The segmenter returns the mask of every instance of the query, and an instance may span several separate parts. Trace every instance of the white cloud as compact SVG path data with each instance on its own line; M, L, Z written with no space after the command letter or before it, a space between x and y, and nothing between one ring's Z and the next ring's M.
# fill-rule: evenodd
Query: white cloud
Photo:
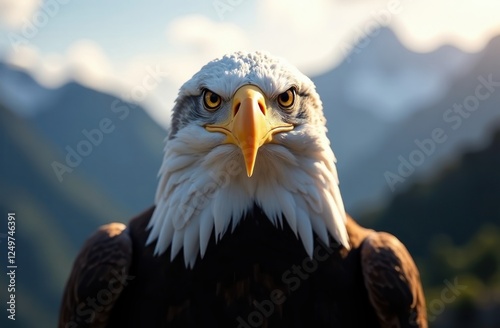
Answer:
M106 56L99 45L92 41L88 40L80 40L71 45L71 46L64 55L55 53L41 54L37 48L31 45L26 45L20 46L17 50L7 55L7 62L30 72L35 79L41 84L47 87L55 88L71 80L75 80L84 85L101 90L111 90L116 83L113 77L114 75L112 68Z
M30 19L31 15L37 10L41 3L41 0L0 0L0 24L6 25L9 28L15 29L20 28L25 21Z
M66 82L68 76L66 66L66 59L63 55L53 54L43 55L37 48L31 45L22 45L17 48L17 50L6 55L5 61L16 67L28 72L39 84L49 88L54 88L59 86Z
M325 67L330 67L340 60L340 55L335 50L336 46L349 34L352 24L361 19L357 17L348 19L346 13L352 11L355 6L328 0L304 1L292 1L281 0L277 1L258 1L257 6L257 15L259 19L251 34L252 42L278 55L285 57L307 73L324 70Z
M168 56L170 71L173 77L177 82L182 83L209 61L235 51L249 49L251 44L246 32L235 24L223 22L216 22L204 16L198 15L189 15L175 20L170 23L167 28L166 34L168 41L171 46L171 54Z
M104 89L113 82L112 77L114 73L111 64L100 46L96 43L90 40L80 40L70 46L66 54L66 63L67 73L73 78L83 84L97 88L101 90Z
M408 8L396 20L394 26L396 32L408 47L420 51L429 51L445 43L449 43L468 51L479 51L494 34L500 34L500 3L496 0L442 0L438 1L428 0L415 1L405 0Z

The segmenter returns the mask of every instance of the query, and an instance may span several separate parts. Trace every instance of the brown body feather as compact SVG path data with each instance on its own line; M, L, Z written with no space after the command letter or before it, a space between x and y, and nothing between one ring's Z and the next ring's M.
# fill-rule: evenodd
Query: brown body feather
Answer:
M153 207L132 220L125 231L123 225L111 224L102 228L87 241L77 258L66 288L61 309L59 327L309 327L427 327L424 298L417 268L407 250L394 236L362 228L348 217L347 229L352 247L349 251L332 241L330 245L325 245L315 238L315 255L312 260L307 256L300 241L286 224L283 229L275 228L257 207L246 215L234 232L227 234L216 243L213 235L203 260L199 257L193 269L186 269L181 255L170 261L168 255L153 256L154 244L145 247L148 232L146 228L153 211Z

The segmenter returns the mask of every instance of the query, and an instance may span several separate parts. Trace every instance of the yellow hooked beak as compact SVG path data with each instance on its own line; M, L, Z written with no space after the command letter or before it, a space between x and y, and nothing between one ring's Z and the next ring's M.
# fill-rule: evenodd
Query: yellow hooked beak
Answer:
M224 133L227 137L225 143L232 143L238 146L242 151L248 177L252 176L256 160L258 149L263 145L272 141L273 135L277 133L289 131L293 129L293 125L280 121L276 122L269 115L265 97L261 89L253 85L245 85L237 90L233 98L231 110L228 120L219 124L210 124L205 126L207 131Z

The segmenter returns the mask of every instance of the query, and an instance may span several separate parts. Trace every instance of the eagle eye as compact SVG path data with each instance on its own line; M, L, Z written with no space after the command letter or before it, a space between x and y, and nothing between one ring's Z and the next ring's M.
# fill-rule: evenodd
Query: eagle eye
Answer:
M281 108L285 109L289 109L293 106L295 102L296 92L294 86L286 91L278 95L277 99L279 104Z
M213 111L219 108L222 102L222 97L217 94L207 89L206 88L203 92L203 101L205 109L210 110L208 111Z

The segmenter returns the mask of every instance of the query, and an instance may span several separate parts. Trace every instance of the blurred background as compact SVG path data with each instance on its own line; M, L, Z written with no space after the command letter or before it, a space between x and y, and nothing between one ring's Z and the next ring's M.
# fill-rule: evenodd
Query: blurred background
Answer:
M394 233L406 244L420 268L425 289L431 327L500 328L500 4L495 0L356 0L278 1L250 0L192 1L0 0L0 189L2 268L6 265L7 212L16 212L17 312L15 323L7 319L4 309L0 321L2 327L55 327L60 297L73 260L86 237L100 225L112 221L126 222L134 215L153 204L164 139L168 133L170 113L178 88L208 61L232 51L262 49L286 58L314 80L323 102L333 149L337 157L342 191L348 211L365 226ZM6 274L0 274L1 304L6 304Z

